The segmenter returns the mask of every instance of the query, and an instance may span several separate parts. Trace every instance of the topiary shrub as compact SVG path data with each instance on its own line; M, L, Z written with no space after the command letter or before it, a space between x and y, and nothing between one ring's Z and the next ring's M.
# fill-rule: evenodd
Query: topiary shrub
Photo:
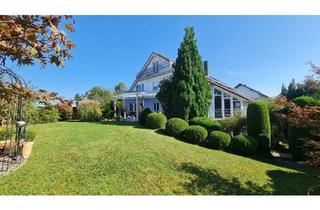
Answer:
M147 123L145 123L147 115L153 112L148 108L144 109L139 115L139 123L140 125L144 125Z
M223 150L228 147L231 141L231 136L227 133L220 131L213 131L208 135L207 142L209 147L215 149Z
M256 153L258 146L257 140L254 138L249 136L239 135L238 135L233 138L232 139L230 145L231 148L235 153L243 155L252 155Z
M165 127L167 120L166 116L164 114L160 113L157 113L156 112L148 114L145 121L146 125L147 128L154 129L165 128Z
M185 129L182 134L184 140L187 142L195 144L199 143L203 143L207 137L208 136L208 132L207 131L204 127L196 125L192 125Z
M247 110L247 127L248 135L251 136L257 140L259 149L264 150L269 150L270 146L271 129L268 108L266 104L260 101L256 101L249 104ZM262 138L261 137L262 135L266 136Z
M190 125L198 125L204 127L207 131L209 133L216 130L221 130L221 126L219 121L210 118L204 117L196 117L192 119L191 118Z
M294 99L293 98L293 102L300 106L300 107L304 107L308 106L312 107L316 106L320 106L320 99L318 99L308 96L301 96L299 97L298 97Z
M168 120L166 124L166 131L168 135L176 137L180 136L185 129L188 128L189 125L188 124L185 120L178 118L172 118Z

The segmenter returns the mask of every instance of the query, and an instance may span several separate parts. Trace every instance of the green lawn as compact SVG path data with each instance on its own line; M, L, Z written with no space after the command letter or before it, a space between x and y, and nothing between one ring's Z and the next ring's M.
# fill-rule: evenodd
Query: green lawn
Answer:
M306 194L308 188L313 185L320 184L320 170L315 168L291 167L285 167L235 155L220 151L212 150L182 142L154 131L137 127L133 124L115 123L96 123L63 122L59 123L33 126L31 128L38 133L31 156L25 165L9 175L0 178L0 194L68 195L81 194L85 195L108 194L124 195L167 194Z

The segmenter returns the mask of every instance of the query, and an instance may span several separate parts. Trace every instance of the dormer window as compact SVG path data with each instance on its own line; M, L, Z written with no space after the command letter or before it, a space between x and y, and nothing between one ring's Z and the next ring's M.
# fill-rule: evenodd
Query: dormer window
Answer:
M156 74L157 73L159 69L158 70L159 64L158 66L158 61L154 61L156 62L153 62L153 70Z

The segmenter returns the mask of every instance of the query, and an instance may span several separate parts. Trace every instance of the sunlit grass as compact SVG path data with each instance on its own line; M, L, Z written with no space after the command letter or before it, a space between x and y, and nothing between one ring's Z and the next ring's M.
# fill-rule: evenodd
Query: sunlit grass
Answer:
M290 167L285 167L259 161L252 159L188 144L150 130L138 127L133 124L113 123L96 123L62 122L58 123L32 126L32 130L36 131L37 135L32 154L26 164L15 172L0 178L0 194L72 195L77 194L90 195L105 194L129 195L162 194L306 194L309 187L320 183L320 170L312 168Z

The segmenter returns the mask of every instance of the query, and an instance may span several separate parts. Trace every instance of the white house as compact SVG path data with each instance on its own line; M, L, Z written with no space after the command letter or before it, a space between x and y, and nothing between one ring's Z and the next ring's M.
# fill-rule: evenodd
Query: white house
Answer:
M158 53L153 52L149 57L141 70L137 73L136 78L128 91L115 98L124 100L125 108L124 118L129 116L135 119L138 119L138 113L142 111L143 109L148 108L155 112L162 112L162 108L161 105L156 97L157 92L159 91L159 82L164 79L171 77L175 67L175 62L168 58ZM231 87L224 83L208 75L207 76L211 88L212 100L209 110L209 117L217 119L221 119L233 116L235 112L240 111L244 116L246 113L246 109L249 102L252 98L244 95L236 89ZM208 72L208 62L204 63L206 72Z
M235 86L235 89L240 93L254 100L264 100L269 98L268 96L264 94L259 91L252 88L244 84L240 83L239 84Z

